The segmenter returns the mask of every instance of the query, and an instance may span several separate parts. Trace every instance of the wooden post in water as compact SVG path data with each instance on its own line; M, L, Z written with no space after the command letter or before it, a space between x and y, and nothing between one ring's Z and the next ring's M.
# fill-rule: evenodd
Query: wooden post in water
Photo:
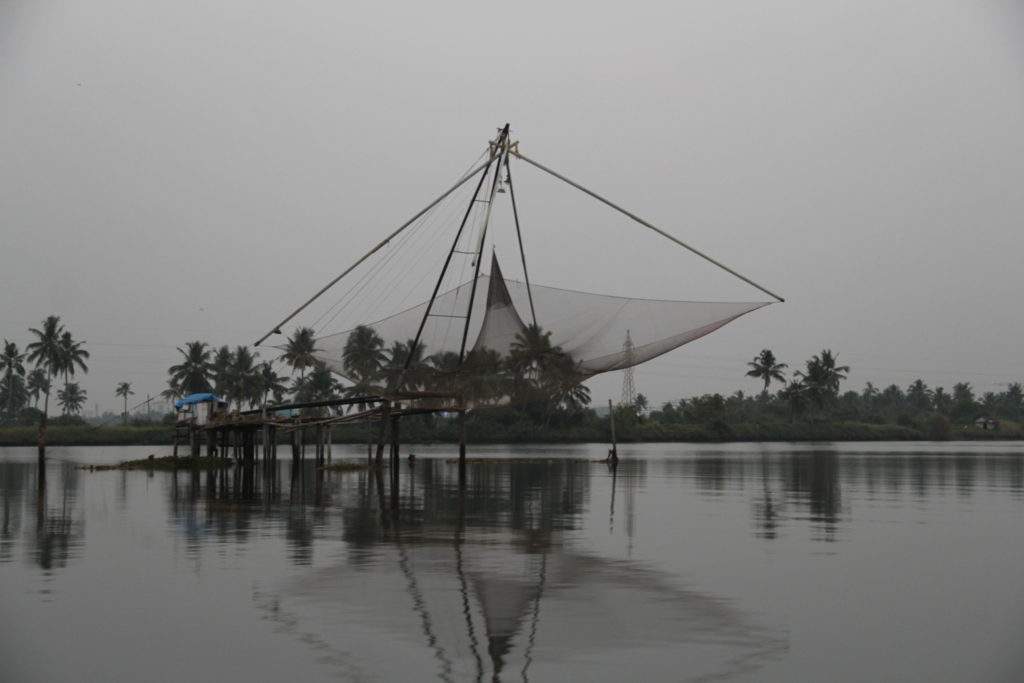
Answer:
M376 467L372 469L372 474L377 492L378 502L378 506L382 518L387 520L388 514L388 510L385 498L382 468Z
M256 432L252 429L246 429L241 432L241 434L243 441L243 457L248 462L254 461L256 456Z
M326 426L326 432L325 436L326 442L326 455L328 463L332 462L333 433L333 424L329 422Z
M261 412L261 429L262 451L263 462L265 467L269 461L270 451L269 437L270 435L270 428L267 419L267 410L266 405L263 405Z
M320 464L322 456L322 425L317 424L314 430L314 460L317 465Z
M389 422L391 405L389 401L385 400L381 409L380 422L380 427L376 455L377 466L382 466L383 462L383 455L384 445L387 433L387 429Z
M391 444L390 471L391 493L391 507L395 509L399 508L399 477L400 467L399 460L400 440L399 435L400 415L393 415L391 418Z
M609 412L609 419L611 435L612 447L609 452L608 459L611 463L615 464L618 460L615 428L614 415L614 410L611 399L608 400Z
M367 418L367 449L368 463L372 464L373 457L372 434L372 422Z
M467 439L466 418L466 411L463 409L458 412L459 438L459 483L460 487L465 486L466 480L466 443Z
M326 459L326 449L325 428L323 424L318 424L316 432L318 463L323 464Z

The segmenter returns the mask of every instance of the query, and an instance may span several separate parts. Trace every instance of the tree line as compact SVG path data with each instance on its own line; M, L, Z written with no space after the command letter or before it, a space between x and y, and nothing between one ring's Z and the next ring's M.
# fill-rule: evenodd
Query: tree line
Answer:
M258 362L258 354L243 346L213 348L203 341L193 341L177 349L181 355L180 362L169 368L168 387L163 396L171 399L198 393L213 393L228 401L238 410L282 402L286 396L293 402L309 402L344 397L356 399L384 394L407 393L430 394L442 399L456 396L473 405L521 404L534 400L554 400L559 406L582 407L590 402L589 389L581 384L572 359L550 340L550 333L533 324L517 334L506 356L488 348L472 349L463 355L449 351L428 354L423 343L394 341L389 347L373 328L360 325L349 334L339 359L349 384L343 383L317 359L313 329L300 327L288 338L279 360L290 369L291 378L279 374L270 361Z
M665 403L649 415L650 420L663 423L731 424L787 421L791 423L832 421L857 422L880 425L890 424L917 429L928 435L940 438L948 434L951 426L971 425L980 416L1017 423L1024 418L1024 390L1020 383L1008 383L1003 390L977 393L969 382L956 383L949 392L943 387L930 387L919 378L904 387L894 384L880 388L869 382L859 391L851 390L841 391L841 382L847 378L850 367L838 364L838 355L827 349L807 360L804 367L787 378L787 365L778 361L771 350L764 349L749 362L746 375L764 381L760 394L749 395L739 391L727 397L720 394L709 394ZM774 382L782 387L773 393L768 391Z
M456 396L473 407L496 407L477 416L478 429L514 436L525 431L559 431L585 438L600 431L607 421L590 408L590 394L568 354L551 342L550 333L533 324L517 334L506 356L489 349L470 349L462 357L451 351L430 353L421 343L394 341L389 347L371 327L358 327L350 334L338 359L348 381L344 383L318 360L313 329L299 327L288 339L277 362L260 360L258 353L246 346L215 346L196 340L177 348L180 358L168 370L167 388L161 395L171 400L195 393L214 393L240 409L291 402L312 402L343 397L356 398L399 392ZM850 370L830 348L822 350L793 371L766 348L746 364L745 375L764 382L760 393L708 394L666 402L654 410L642 393L634 405L617 407L617 419L643 439L644 424L709 426L712 433L726 436L731 426L743 424L816 424L839 421L913 428L932 436L948 434L951 425L971 424L979 415L1012 422L1024 421L1024 392L1020 383L1005 384L1002 390L979 393L968 383L955 383L952 388L930 387L919 378L904 388L895 384L880 388L868 383L861 391L841 390ZM88 397L74 378L88 372L89 351L55 316L48 316L39 327L28 329L34 339L22 349L5 339L0 356L0 422L9 425L39 422L40 444L44 443L52 391L64 422L75 423ZM128 423L128 397L134 394L130 382L118 382L113 393L123 400L123 421Z
M30 406L33 410L28 414L34 417L39 410L39 401L43 402L42 415L48 414L51 389L58 383L57 402L65 416L81 412L87 398L86 392L74 379L77 373L87 374L90 354L84 347L86 342L76 340L70 331L61 324L59 316L51 315L45 319L39 328L29 328L29 333L36 338L21 350L17 344L4 339L0 363L0 418L5 422L17 421Z

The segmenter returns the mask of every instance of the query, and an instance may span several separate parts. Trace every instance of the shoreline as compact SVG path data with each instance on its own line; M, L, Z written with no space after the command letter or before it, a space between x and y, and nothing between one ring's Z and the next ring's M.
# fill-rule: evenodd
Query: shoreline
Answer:
M984 430L968 426L949 429L947 433L939 434L911 427L853 422L787 423L753 423L700 425L696 424L665 424L649 422L618 430L618 443L718 443L908 441L1009 441L1024 440L1024 430L1015 425L993 430ZM173 426L124 427L52 426L47 430L47 446L171 446L173 442ZM611 443L607 430L598 428L494 430L490 432L469 427L469 442L480 444L544 444ZM431 429L403 430L403 443L420 445L459 443L454 430L440 424ZM0 427L0 447L31 447L37 445L37 427ZM367 434L364 426L335 427L332 442L336 444L367 444Z

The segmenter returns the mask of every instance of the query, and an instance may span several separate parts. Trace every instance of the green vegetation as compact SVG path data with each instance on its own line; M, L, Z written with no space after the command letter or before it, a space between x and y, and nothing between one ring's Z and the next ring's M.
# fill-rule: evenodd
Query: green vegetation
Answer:
M131 384L128 382L120 382L115 390L115 395L123 397L124 401L124 407L122 415L123 417L123 423L126 427L128 423L128 409L127 404L128 396L135 394L131 390Z
M259 355L246 346L212 348L198 339L178 348L180 362L170 367L165 397L173 399L193 393L215 392L239 410L289 401L302 402L378 395L382 392L434 392L438 406L460 396L470 407L466 436L474 443L577 442L609 440L609 418L590 408L591 397L569 355L552 343L550 333L532 324L517 335L506 356L489 349L469 349L460 364L458 352L432 353L415 341L386 343L371 327L358 327L350 334L338 361L350 382L343 384L315 358L316 340L309 327L295 330L279 360L292 375L279 375L270 361L259 362ZM1018 382L978 396L968 382L930 389L920 378L904 388L893 384L881 390L868 383L861 391L841 390L851 370L828 348L813 356L787 378L788 364L780 362L771 349L764 349L736 373L763 381L763 390L757 394L709 394L667 402L650 411L647 398L638 393L635 405L616 407L615 419L619 441L771 441L949 439L1024 439L1024 391ZM5 339L0 350L0 445L40 444L78 445L171 444L174 415L158 423L128 416L128 396L133 395L130 382L119 382L112 392L123 400L122 425L90 427L78 416L87 396L74 379L76 372L87 372L88 352L61 323L59 316L48 316L40 327L29 330L35 339L22 350ZM407 443L457 443L460 429L456 413L426 413L403 418L401 439ZM364 423L336 426L321 435L336 442L363 443L376 441L377 429ZM47 411L55 377L63 381L55 396L63 414L51 419ZM323 416L367 408L359 403L348 407L307 409L307 414ZM782 388L770 393L773 382Z
M84 424L60 426L58 418L51 422L48 432L48 444L55 446L126 445L171 445L173 438L173 428L168 426L148 426L144 427L124 426L96 427ZM0 428L0 446L23 446L35 444L37 428L28 426Z

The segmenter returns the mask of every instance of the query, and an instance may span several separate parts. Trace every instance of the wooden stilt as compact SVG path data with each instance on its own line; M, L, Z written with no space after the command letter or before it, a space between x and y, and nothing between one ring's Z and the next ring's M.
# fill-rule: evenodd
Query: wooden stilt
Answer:
M391 406L390 401L385 401L381 411L380 424L380 428L377 447L376 458L378 466L382 465L383 459L383 453L384 447L390 415L390 410Z
M327 461L332 463L333 437L333 425L329 424L327 427L326 437L327 439Z
M387 519L388 513L388 509L386 504L382 468L377 467L372 469L374 480L376 486L378 501L378 505L382 518Z
M242 440L243 456L246 462L253 462L256 456L255 439L256 432L252 429L248 429L240 432Z
M458 413L458 419L460 439L459 442L459 486L465 486L466 480L466 443L467 439L466 418L466 411L461 409Z
M372 434L372 422L369 420L367 420L367 451L368 461L372 464L373 457Z
M265 404L262 408L261 419L261 429L262 455L264 466L269 462L270 448L269 440L270 432L270 428L267 419L267 410Z
M396 510L399 506L399 475L400 471L399 458L399 431L400 419L398 415L394 415L390 417L391 426L391 445L390 470L391 492L391 507Z
M609 412L609 418L612 446L608 455L608 461L614 464L618 462L614 416L614 410L611 399L608 400Z

